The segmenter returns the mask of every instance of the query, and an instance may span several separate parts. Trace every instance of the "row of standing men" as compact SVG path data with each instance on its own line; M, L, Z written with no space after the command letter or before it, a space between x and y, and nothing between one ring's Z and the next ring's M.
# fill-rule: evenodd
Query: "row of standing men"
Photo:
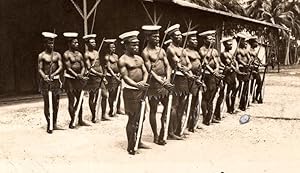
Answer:
M69 49L62 56L54 50L54 39L58 35L47 32L42 33L45 38L45 50L39 54L38 60L39 72L41 77L40 84L40 90L44 99L44 111L47 122L47 132L52 134L52 130L61 129L56 125L60 93L62 86L60 74L64 71L64 77L63 87L67 94L69 102L68 108L71 120L68 128L74 129L78 120L78 126L88 126L89 124L82 120L82 102L84 91L89 91L89 104L92 115L92 122L96 124L101 102L101 120L110 120L106 114L106 99L109 92L108 100L110 109L109 116L115 116L118 102L121 80L124 81L123 95L125 112L128 116L128 122L126 128L128 143L128 154L136 154L139 148L150 148L141 141L143 122L145 115L145 99L149 102L150 109L149 118L154 137L154 144L165 145L167 140L182 140L186 133L186 129L191 132L195 132L200 114L199 103L203 117L203 124L208 126L212 123L217 123L221 122L222 103L226 102L227 112L231 114L235 113L235 106L238 90L239 92L239 108L244 111L250 103L249 102L252 96L252 101L262 103L262 82L258 68L262 64L257 56L257 50L255 50L258 45L257 38L246 33L241 32L232 37L226 37L221 40L225 48L220 55L215 48L215 30L206 31L198 34L197 31L188 31L182 34L178 23L167 28L164 32L163 43L167 36L171 38L165 50L160 43L160 37L159 32L162 26L154 25L144 25L141 29L145 35L146 45L139 56L139 31L132 31L123 33L119 37L124 47L124 54L119 58L115 51L115 46L116 39L103 39L98 52L96 48L96 34L85 35L83 38L87 47L84 56L78 50L78 34L69 32L63 34L68 40ZM161 119L161 128L158 134L156 117L158 106L161 102L163 108ZM233 54L231 52L233 39L236 39L237 47ZM101 61L99 54L102 48L104 44L105 58ZM203 38L203 44L198 51L198 37ZM219 92L215 108L213 104L217 93ZM250 51L247 47L247 43L251 46Z

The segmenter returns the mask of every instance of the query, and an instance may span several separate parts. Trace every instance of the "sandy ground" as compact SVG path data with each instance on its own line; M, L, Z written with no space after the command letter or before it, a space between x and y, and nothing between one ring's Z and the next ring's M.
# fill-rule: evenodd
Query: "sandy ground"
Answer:
M152 150L141 150L141 154L133 156L128 155L126 151L127 144L125 130L127 117L121 115L109 122L101 122L90 127L82 127L73 130L68 129L69 117L67 110L67 98L61 99L58 121L59 126L67 129L62 131L56 131L51 135L46 134L46 122L43 115L43 104L42 100L31 102L0 106L0 173L32 172L36 173L49 172L135 172L139 173L158 172L183 172L222 173L260 172L279 173L285 172L289 173L300 172L300 105L300 70L291 69L287 70L283 69L281 73L270 73L266 75L265 103L261 105L254 104L245 112L239 112L234 115L224 113L225 117L221 124L215 124L208 127L204 126L183 141L168 141L167 146L159 146L152 143L152 134L148 118L146 119L143 140L151 146ZM239 117L245 113L250 114L251 118L249 124L239 125ZM87 98L85 98L84 109L85 119L90 120L90 114L87 103Z

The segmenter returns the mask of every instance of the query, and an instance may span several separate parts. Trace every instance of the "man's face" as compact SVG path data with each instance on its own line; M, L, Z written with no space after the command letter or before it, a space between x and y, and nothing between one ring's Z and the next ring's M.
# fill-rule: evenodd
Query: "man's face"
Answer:
M154 34L150 34L148 38L149 38L149 42L153 44L154 45L159 45L160 38L159 37L159 33L152 33Z
M115 53L116 49L116 47L114 43L110 43L109 45L109 49L111 53Z
M78 38L77 40L76 38L72 40L71 43L71 48L76 49L78 49L79 45Z
M182 41L182 35L180 31L177 31L173 33L172 37L172 41L178 44L180 44Z
M53 49L54 47L54 41L52 40L48 40L46 43L47 50L48 49Z
M189 38L189 42L188 42L191 47L196 48L198 45L198 41L196 36L192 36L190 37Z
M212 44L211 45L215 43L215 36L213 35L208 35L210 36L206 36L205 42L208 44Z
M87 42L89 42L90 47L95 48L96 48L96 43L95 39L91 39Z
M140 53L139 52L139 41L133 41L135 42L130 42L126 44L126 50L131 53L136 54Z
M232 49L232 41L226 41L224 44L225 49L230 50Z

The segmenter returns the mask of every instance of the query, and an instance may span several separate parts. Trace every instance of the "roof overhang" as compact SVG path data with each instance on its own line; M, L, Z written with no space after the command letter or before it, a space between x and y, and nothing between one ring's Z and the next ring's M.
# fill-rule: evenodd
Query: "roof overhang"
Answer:
M230 17L236 19L246 21L250 23L253 23L262 25L275 28L284 30L289 31L289 29L285 27L276 24L268 23L270 22L261 21L246 17L238 15L223 11L212 9L204 7L198 5L187 1L181 0L144 0L142 1L152 2L171 3L173 3L183 7L191 8L196 9L210 13L221 15L226 17Z

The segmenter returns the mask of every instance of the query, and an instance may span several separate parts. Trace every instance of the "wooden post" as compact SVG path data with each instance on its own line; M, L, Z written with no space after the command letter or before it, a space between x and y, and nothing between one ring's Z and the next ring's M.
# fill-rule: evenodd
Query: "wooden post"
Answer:
M289 30L288 39L286 53L285 61L284 64L286 65L290 65L289 57L290 55L290 44L291 30Z
M83 13L84 27L84 35L87 35L88 33L88 25L87 10L87 1L85 0L83 0ZM88 49L86 44L85 46L85 50L87 50Z

